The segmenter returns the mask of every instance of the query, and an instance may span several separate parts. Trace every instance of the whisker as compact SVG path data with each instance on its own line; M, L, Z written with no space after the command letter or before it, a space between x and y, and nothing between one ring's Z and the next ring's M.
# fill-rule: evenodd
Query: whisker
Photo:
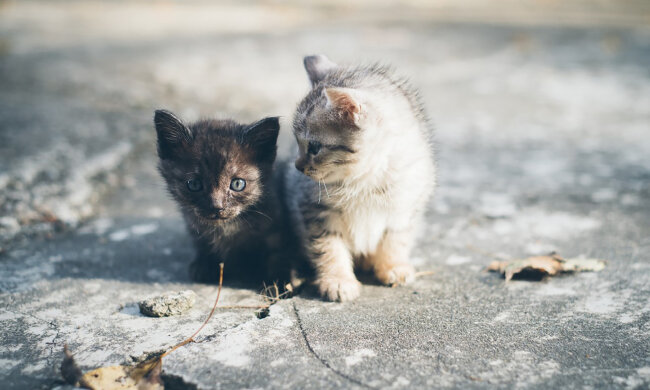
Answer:
M330 194L329 193L325 182L323 180L323 185L324 187L328 198L330 198Z
M216 232L216 227L212 227L208 229L206 229L197 237L200 239L205 237ZM197 230L197 234L199 232L198 228Z
M267 218L271 221L273 221L273 219L269 216L266 214L256 210L251 209L250 211L254 212L263 216Z
M318 196L318 204L320 204L321 200L321 183L319 179L318 184L319 191Z
M250 228L252 229L252 226L249 222L244 216L240 214L239 219L243 220L249 227Z

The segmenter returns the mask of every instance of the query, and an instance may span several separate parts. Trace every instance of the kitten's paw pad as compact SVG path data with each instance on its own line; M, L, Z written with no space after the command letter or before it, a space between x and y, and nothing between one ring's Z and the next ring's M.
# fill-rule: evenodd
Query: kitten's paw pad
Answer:
M320 293L322 297L332 301L344 302L354 300L360 295L361 287L361 283L354 278L325 278L317 281Z
M415 279L415 270L413 266L409 264L399 264L390 268L386 267L385 269L379 270L375 273L380 282L387 285L402 285L412 283Z

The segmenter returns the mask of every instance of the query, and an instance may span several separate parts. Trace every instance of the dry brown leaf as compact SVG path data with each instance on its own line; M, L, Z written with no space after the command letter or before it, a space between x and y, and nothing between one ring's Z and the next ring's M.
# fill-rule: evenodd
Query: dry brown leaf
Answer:
M156 357L142 363L134 367L126 366L112 366L99 368L88 372L79 380L79 386L95 390L105 389L110 390L128 389L135 390L163 390L164 386L160 376L162 369L162 361L161 357Z
M541 256L535 256L523 259L518 259L506 261L493 261L487 268L487 270L500 273L504 275L506 281L511 280L514 276L526 273L532 273L543 276L553 276L559 273L591 271L596 272L602 270L605 266L605 262L597 259L565 259L556 254L552 254Z
M79 386L82 387L92 389L105 389L109 390L116 389L137 389L137 384L136 379L130 378L127 367L123 366L110 366L96 369L84 374L79 382Z
M574 258L576 259L567 259L563 264L563 272L596 272L600 271L605 268L606 264L605 261L594 259Z

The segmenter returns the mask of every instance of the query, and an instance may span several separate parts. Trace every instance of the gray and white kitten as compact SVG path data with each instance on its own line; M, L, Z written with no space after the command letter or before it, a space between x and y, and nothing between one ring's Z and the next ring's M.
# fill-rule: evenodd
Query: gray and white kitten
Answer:
M296 170L287 170L285 179L287 202L296 232L300 238L315 272L315 282L322 296L333 301L349 301L359 296L361 286L354 274L354 266L372 271L379 281L387 285L408 283L414 279L415 271L408 259L429 198L433 192L435 181L435 168L431 140L432 132L416 91L404 80L395 77L387 67L377 66L341 67L321 55L305 57L304 64L313 88L299 104L292 124L300 154L295 162Z

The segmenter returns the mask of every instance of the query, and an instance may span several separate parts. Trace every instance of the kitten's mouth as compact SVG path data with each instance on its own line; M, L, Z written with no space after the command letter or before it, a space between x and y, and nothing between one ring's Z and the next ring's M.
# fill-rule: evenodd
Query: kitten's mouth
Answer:
M225 221L232 218L235 215L225 214L216 213L210 214L205 214L197 212L195 212L196 216L198 217L206 223L217 223L223 221Z
M229 215L219 214L214 214L210 215L206 218L215 221L220 221L227 220L233 217L233 215L227 214Z
M328 177L329 175L330 177L331 172L327 172L323 173L316 170L310 170L308 169L303 173L314 180L318 181L322 181Z

